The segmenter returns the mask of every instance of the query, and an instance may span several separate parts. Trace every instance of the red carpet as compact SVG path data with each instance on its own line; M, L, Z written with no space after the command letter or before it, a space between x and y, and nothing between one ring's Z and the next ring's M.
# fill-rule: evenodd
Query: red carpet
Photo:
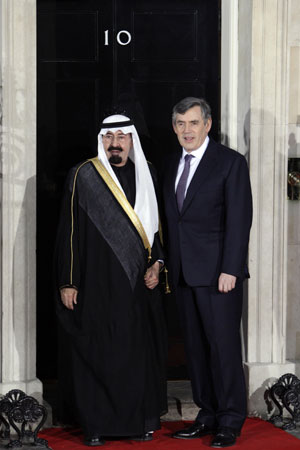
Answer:
M238 438L234 449L253 450L300 450L300 440L267 422L254 418L249 418L244 425L242 436ZM106 449L128 449L130 448L148 450L198 450L210 448L210 436L188 441L175 439L170 438L171 433L183 427L184 422L163 422L161 431L156 432L152 441L143 443L127 440L107 440L106 445L101 448ZM83 437L81 431L72 429L52 428L43 431L39 436L47 439L50 447L54 450L83 450L89 448L82 444Z

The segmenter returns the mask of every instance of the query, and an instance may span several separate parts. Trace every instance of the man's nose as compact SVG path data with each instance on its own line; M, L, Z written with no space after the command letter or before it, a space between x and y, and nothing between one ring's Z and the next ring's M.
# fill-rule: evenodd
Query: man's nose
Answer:
M185 133L189 132L191 128L189 123L185 123L184 126L184 131Z
M112 145L114 146L116 143L118 145L119 144L119 140L117 136L113 136Z

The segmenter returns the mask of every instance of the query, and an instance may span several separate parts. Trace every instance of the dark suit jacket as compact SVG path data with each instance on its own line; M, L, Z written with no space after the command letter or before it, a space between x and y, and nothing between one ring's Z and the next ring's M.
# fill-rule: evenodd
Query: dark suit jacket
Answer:
M181 152L172 156L165 171L163 191L168 233L168 249L169 253L168 262L172 282L177 285L181 269L186 283L191 286L213 286L217 284L219 275L223 272L244 279L248 274L246 263L249 235L252 219L252 201L248 167L244 156L235 151L216 143L211 138L208 146L188 188L181 213L178 211L175 193L175 181Z

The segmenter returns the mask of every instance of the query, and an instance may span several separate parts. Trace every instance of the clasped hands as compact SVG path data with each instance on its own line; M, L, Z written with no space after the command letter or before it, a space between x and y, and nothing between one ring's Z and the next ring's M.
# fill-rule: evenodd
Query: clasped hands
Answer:
M162 265L159 261L156 261L153 265L148 268L145 274L144 278L144 282L147 288L152 289L153 289L158 285L159 281L159 275L160 269Z

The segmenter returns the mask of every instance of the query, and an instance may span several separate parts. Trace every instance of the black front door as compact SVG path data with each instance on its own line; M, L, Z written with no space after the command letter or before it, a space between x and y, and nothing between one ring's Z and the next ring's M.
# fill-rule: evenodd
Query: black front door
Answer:
M115 108L125 110L134 118L147 158L158 166L163 155L171 151L176 144L176 139L171 126L171 111L174 103L187 96L205 97L211 105L214 119L211 135L218 140L220 67L219 58L219 26L220 0L37 0L38 12L38 159L37 242L38 374L41 378L56 376L56 353L53 349L56 341L55 319L52 296L52 256L61 194L67 170L78 162L96 154L98 128L104 115ZM168 309L171 337L178 334L178 326L171 309Z

